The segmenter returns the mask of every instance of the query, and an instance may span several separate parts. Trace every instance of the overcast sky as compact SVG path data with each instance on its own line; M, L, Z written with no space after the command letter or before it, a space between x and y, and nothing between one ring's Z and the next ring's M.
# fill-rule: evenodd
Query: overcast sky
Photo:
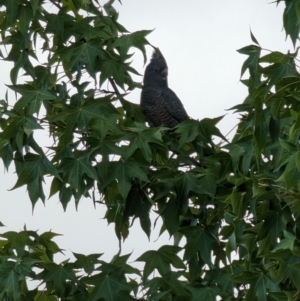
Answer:
M169 68L169 85L176 93L184 104L186 110L191 117L197 119L216 117L228 113L226 109L242 102L247 94L246 87L239 82L241 66L246 57L236 52L236 50L252 43L250 37L250 28L263 48L285 52L289 49L294 50L289 40L285 41L285 34L282 28L282 20L283 4L278 6L265 0L228 0L205 1L193 0L186 1L168 0L123 0L122 6L116 1L116 8L120 13L119 22L131 32L144 29L155 29L148 37L149 42L160 49L166 58ZM77 213L72 202L70 203L65 214L56 196L46 201L46 207L40 201L36 206L33 215L29 198L25 188L23 187L13 191L7 191L14 185L16 178L12 170L6 174L1 161L1 176L0 181L1 205L0 220L6 227L1 231L21 231L25 223L29 230L39 230L39 233L50 230L64 235L55 240L65 250L68 257L71 251L78 253L106 253L102 258L108 260L118 251L118 243L115 237L113 225L108 226L103 218L105 210L101 207L94 208L91 200L85 199L81 200ZM140 229L138 219L129 237L123 245L123 254L133 252L131 260L136 259L142 252L168 242L168 235L163 235L157 242L159 227L153 231L150 242ZM9 84L9 67L1 60L0 90L3 98L6 90L4 83ZM228 114L220 124L221 132L226 135L237 122L236 118ZM142 75L145 67L139 50L135 50L133 65ZM140 91L135 91L126 98L138 104ZM153 49L149 47L147 50L149 58ZM41 134L47 136L46 132Z

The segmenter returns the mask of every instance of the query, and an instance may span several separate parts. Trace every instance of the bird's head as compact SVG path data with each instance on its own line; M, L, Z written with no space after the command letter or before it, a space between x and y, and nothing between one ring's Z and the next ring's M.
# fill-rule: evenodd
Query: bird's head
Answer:
M168 67L165 59L162 54L158 48L155 48L151 59L149 64L147 65L144 76L144 85L146 86L163 87L167 87L168 85L167 81L168 71Z

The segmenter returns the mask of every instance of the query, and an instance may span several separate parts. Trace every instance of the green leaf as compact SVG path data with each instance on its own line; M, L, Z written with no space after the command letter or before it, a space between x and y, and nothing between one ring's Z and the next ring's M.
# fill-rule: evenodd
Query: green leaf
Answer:
M171 235L172 235L178 230L180 221L180 202L175 198L170 198L166 204L165 207L161 213L161 215L164 219L164 225L169 233Z
M126 53L127 53L130 48L133 47L137 48L143 53L144 59L144 64L145 64L147 60L146 55L145 45L148 45L149 43L145 37L154 30L140 30L142 31L137 31L130 34L124 35L123 35L115 40L115 41L111 46L112 48L116 48L120 47L121 48L121 52Z
M38 178L42 173L42 166L41 157L39 156L34 156L34 154L32 158L28 156L26 158L28 157L28 161L27 159L24 163L21 163L19 168L20 170L18 173L18 178L16 183L13 187L12 190L22 186L31 182Z
M216 300L217 296L220 295L220 289L217 287L195 287L187 286L186 289L192 293L192 298L189 300L194 301L202 301L209 300L213 301Z
M264 212L260 213L260 219L264 221L263 222L262 227L259 229L258 234L258 240L262 239L270 235L271 243L273 245L277 244L277 239L279 234L283 229L283 224L280 216L277 211L269 210L268 212Z
M57 301L57 297L53 295L48 294L46 291L37 291L36 296L34 296L38 299L36 300L43 301Z
M100 86L102 86L105 81L110 78L113 78L118 85L122 88L124 88L126 69L127 69L125 65L115 58L106 58L108 59L104 59L99 62L99 68L101 72L100 75Z
M274 63L274 64L267 67L261 69L261 72L265 75L269 77L268 88L267 92L266 93L272 88L274 84L276 84L279 80L289 76L293 76L297 75L297 72L293 58L291 58L285 63Z
M21 276L16 273L13 269L7 268L2 268L0 271L1 291L1 295L7 294L10 299L15 300L21 300L21 291L20 282L19 282L22 278Z
M30 25L30 21L31 21L33 16L33 12L30 6L25 6L21 8L19 14L19 24L20 30L23 36L26 37L28 36L28 30Z
M44 202L45 198L42 185L43 177L46 174L50 174L60 179L58 172L52 164L46 157L34 154L28 153L23 157L24 161L17 163L16 167L17 169L18 178L16 183L11 190L15 189L24 185L27 184L28 192L33 205L36 203L39 198Z
M198 226L192 226L183 228L179 231L185 235L187 239L187 243L185 248L184 259L188 260L194 256L196 252L200 252L201 257L203 261L211 267L213 266L211 259L211 253L215 240L211 234L206 230L202 227Z
M72 20L72 16L61 10L58 14L47 13L46 16L47 20L47 24L45 32L48 33L52 33L56 34L59 38L63 39L64 38L65 30L65 22Z
M297 146L293 143L292 142L281 139L279 139L280 146L284 149L288 151L296 150L297 148Z
M76 259L75 263L74 263L76 268L83 268L86 273L90 275L95 269L95 264L96 264L100 262L99 259L103 254L91 254L87 255L76 253L73 252L73 256L74 255Z
M278 288L275 282L274 282L266 275L262 272L258 271L259 272L251 272L246 271L241 274L233 278L233 281L244 284L250 284L250 287L246 295L246 300L267 300L266 295L267 297L267 292L268 290L273 291L273 290L278 291Z
M276 51L274 51L264 56L259 59L259 62L266 63L283 63L285 64L289 62L291 58L291 56L290 55L286 55L280 52Z
M223 147L229 150L229 154L231 158L232 162L233 169L236 170L237 170L239 166L239 162L242 156L245 152L245 149L237 144L228 144Z
M87 151L80 153L77 157L73 158L64 158L60 167L59 166L59 170L63 175L63 179L71 185L72 190L74 190L75 196L78 200L82 195L86 193L88 188L85 176L87 176L93 180L98 181L98 176L94 166L92 166L90 159L91 151Z
M5 238L7 239L9 243L11 248L16 250L17 254L17 255L21 257L24 253L26 249L26 247L30 247L33 246L33 242L30 237L29 233L27 231L23 231L19 232L10 231L2 234L0 234L0 236Z
M101 184L102 190L114 180L117 179L118 181L118 189L121 195L125 199L130 191L131 183L132 178L136 178L146 182L148 181L147 177L145 173L139 166L138 162L132 160L128 160L124 162L120 161L115 161L110 163L108 172L103 179Z
M253 42L260 46L257 40L253 34L251 30L250 31L251 38Z
M168 291L158 293L154 293L150 295L148 300L151 301L157 301L161 300L162 296L163 297L170 292L170 290Z
M276 180L279 181L284 181L286 185L286 191L297 185L300 180L300 172L297 167L296 164L296 157L297 156L293 155L289 157L287 166L286 167L283 174Z
M75 30L80 33L80 36L79 40L84 40L88 41L92 39L96 39L99 38L102 40L106 40L110 38L111 37L109 33L104 30L106 30L106 26L102 23L98 24L92 24L90 23L94 21L94 17L87 17L86 15L86 17L82 19L77 21L76 25L77 25ZM99 50L100 52L100 48L99 46Z
M39 178L37 178L27 184L28 193L32 204L33 206L34 207L38 200L41 199L44 204L45 200L45 196L42 185L42 180Z
M296 165L299 172L300 170L300 151L297 151L295 158L296 160Z
M274 252L281 249L291 249L289 250L293 251L294 245L296 238L292 233L285 231L284 230L284 234L285 238L280 241L275 247L272 251L273 252Z
M2 140L0 145L2 144L2 146L0 146L0 152L0 156L3 161L3 163L7 171L13 159L13 151L10 143L8 143L8 140L4 139L6 140Z
M258 153L262 153L261 152L264 148L267 142L267 136L268 128L266 123L264 122L255 126L254 136L255 138L255 148L257 149Z
M298 254L294 255L290 251L286 249L287 250L281 250L267 255L268 258L273 258L277 260L279 260L280 264L278 269L276 273L276 281L279 282L286 278L289 278L292 282L297 290L299 290L299 282L298 282L300 278L299 263L300 262Z
M116 111L112 106L110 102L111 101L109 97L105 97L96 99L87 99L86 101L79 95L77 94L73 96L74 103L77 102L77 104L73 106L68 106L62 110L59 114L49 117L50 121L55 122L60 120L66 123L66 127L64 133L64 143L67 144L72 140L75 128L78 128L82 131L87 131L91 122L94 129L100 132L101 138L106 134L108 130L117 131L120 129L116 126L116 120L119 116ZM99 127L104 124L98 120L104 120L105 126L104 128L99 130Z
M206 186L204 184L203 187L200 183L201 180L207 176L205 175L200 175L202 174L197 175L191 172L187 172L182 175L174 179L176 190L178 197L178 198L181 202L185 202L187 199L190 192L201 193L209 193ZM204 177L200 179L200 181L196 178L201 176ZM210 180L212 180L211 177Z
M248 57L244 63L243 64L241 70L241 79L247 69L249 69L251 77L252 75L253 77L258 68L258 63L260 55L261 49L261 48L255 45L249 45L251 46L247 46L238 50L237 51L242 54L248 55Z
M287 3L283 14L283 23L285 31L287 36L291 36L290 37L294 45L294 47L299 36L300 26L297 11L299 14L299 3L296 2L298 1L291 1Z
M167 289L171 289L173 293L179 297L180 298L184 299L189 297L189 295L184 288L184 286L181 281L178 280L179 277L182 276L182 272L175 272L171 271L163 275L162 279L161 280L161 286Z
M103 144L107 143L111 145L111 147L116 149L115 144L110 144L110 141L104 140L103 140L106 136L108 134L112 132L112 133L117 134L123 134L123 132L119 125L118 125L116 120L120 117L119 115L115 114L103 114L103 111L102 114L97 117L97 119L95 119L91 120L90 125L92 129L96 131L99 135L100 140L99 143ZM115 154L119 154L120 150L119 151Z
M126 292L130 291L130 286L126 283L122 277L118 277L117 275L108 275L104 273L100 273L100 274L95 275L85 279L83 281L89 284L93 284L94 286L93 290L92 291L88 300L91 301L95 301L100 299L101 298L105 298L105 300L109 301L113 301L118 300L117 298L121 292Z
M140 149L145 159L149 162L151 162L152 158L152 153L150 145L150 143L154 143L163 147L164 147L164 144L162 143L161 130L156 128L152 129L147 128L143 125L142 127L141 124L136 123L137 127L133 128L129 128L127 129L134 133L130 136L130 144L127 150L126 159L132 156L133 153L138 149Z
M224 137L216 126L216 125L223 117L223 116L212 119L206 118L200 121L192 120L187 120L179 124L176 128L175 132L181 134L179 142L180 149L184 144L195 140L198 135L199 135L201 141L209 143L212 141L212 136L218 136L226 141L226 138Z
M25 276L35 278L36 276L36 275L32 270L32 268L42 262L40 259L37 259L24 257L22 261L17 261L14 268L17 273L23 276Z
M176 255L182 248L175 246L163 246L156 251L148 251L141 255L136 261L144 261L145 263L144 271L143 276L145 281L156 268L162 276L163 275L171 271L171 264L176 268L185 269L185 266L180 258Z
M125 221L131 217L135 218L139 218L141 226L143 230L150 239L151 225L151 221L149 216L149 212L152 205L152 204L148 199L146 194L141 187L137 185L133 185L130 190L127 197L125 206L123 214L124 221Z
M7 27L8 27L12 26L15 22L17 18L18 11L19 5L19 0L10 0L12 1L7 1L6 6L7 4Z
M52 239L53 238L57 236L59 236L61 235L56 233L49 231L51 232L45 232L40 235L36 240L37 240L38 245L41 245L46 248L46 253L50 260L53 260L53 254L55 254L62 251L58 246Z
M94 78L96 77L96 68L97 58L101 53L101 45L98 40L89 40L89 41L78 43L76 43L60 52L62 58L66 58L68 61L68 68L72 69L72 70L78 66L84 65L89 74Z
M40 275L47 285L51 285L58 295L58 296L62 296L64 293L67 287L67 282L71 280L72 281L76 281L76 277L74 272L72 269L72 265L67 263L63 265L64 264L58 265L57 264L50 262L52 263L43 264L44 272L43 270L42 275Z
M39 5L39 0L30 0L31 8L32 6L33 16L35 16L37 9Z
M22 96L16 103L14 107L14 109L18 111L22 109L23 108L28 107L30 113L36 113L38 112L40 107L43 100L55 100L56 98L55 94L54 94L46 88L45 87L40 90L35 88L32 86L28 84L25 84L21 85L7 85L9 88L16 92L20 93Z

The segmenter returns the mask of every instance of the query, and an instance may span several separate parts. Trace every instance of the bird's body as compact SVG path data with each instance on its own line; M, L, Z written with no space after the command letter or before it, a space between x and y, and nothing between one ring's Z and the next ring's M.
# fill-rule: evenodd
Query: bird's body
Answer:
M152 127L159 126L174 127L179 123L189 118L180 100L174 92L168 87L167 78L167 72L168 68L164 58L158 49L156 49L150 62L146 68L144 78L144 84L141 95L141 107L148 123Z

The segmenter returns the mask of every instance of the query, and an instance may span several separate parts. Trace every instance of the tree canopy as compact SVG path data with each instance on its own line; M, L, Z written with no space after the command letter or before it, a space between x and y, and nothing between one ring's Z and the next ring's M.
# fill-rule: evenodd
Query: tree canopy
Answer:
M65 211L70 202L77 204L83 198L91 198L95 204L105 206L107 222L114 224L116 237L121 241L129 237L131 224L137 219L146 236L150 237L151 227L150 211L154 211L163 222L161 233L167 231L174 239L174 243L144 253L134 260L145 263L142 271L127 263L131 254L116 254L110 262L101 261L101 253L88 255L74 253L75 261L55 262L54 255L62 250L53 240L57 234L52 232L39 233L31 230L0 232L0 295L2 300L16 301L23 300L87 300L91 301L136 300L258 300L300 300L300 226L298 218L300 210L300 148L299 144L300 122L300 78L297 63L298 48L293 52L266 51L250 32L252 44L237 50L246 57L241 69L241 82L249 89L246 99L232 108L240 117L236 133L229 142L216 126L222 117L184 121L172 130L162 127L148 128L139 105L126 100L130 92L141 87L141 83L133 80L133 75L138 73L130 64L134 58L132 48L140 51L147 62L145 46L152 46L148 41L150 30L130 32L120 23L112 0L101 6L98 1L72 0L0 0L1 59L13 63L8 90L15 92L16 100L11 98L12 93L6 93L0 101L0 156L7 170L13 165L18 177L13 189L26 186L33 208L38 201L45 202L44 177L51 176L50 197L57 195ZM300 8L298 0L285 1L283 24L286 34L296 47L300 28ZM38 128L48 132L54 143L43 148L35 133ZM31 280L38 284L32 288Z

